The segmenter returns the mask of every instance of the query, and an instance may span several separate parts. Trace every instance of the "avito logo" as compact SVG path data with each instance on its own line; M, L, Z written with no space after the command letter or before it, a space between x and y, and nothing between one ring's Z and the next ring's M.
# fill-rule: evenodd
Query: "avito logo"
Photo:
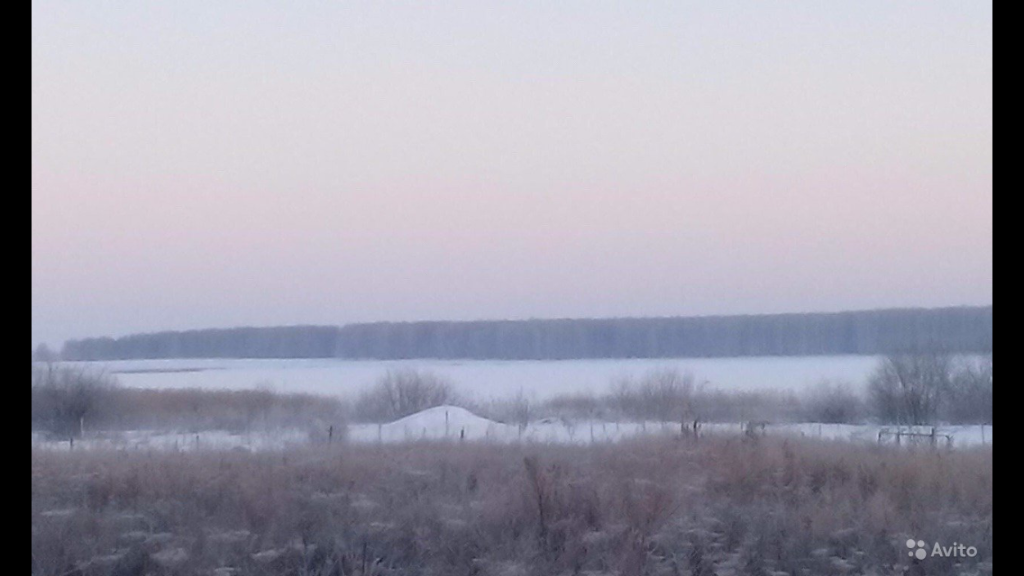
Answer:
M930 556L935 557L945 557L949 558L962 557L975 557L978 552L976 547L972 546L968 546L955 542L950 546L946 547L941 545L939 542L935 542L929 554L926 544L923 540L908 539L905 546L909 549L908 556L922 560Z

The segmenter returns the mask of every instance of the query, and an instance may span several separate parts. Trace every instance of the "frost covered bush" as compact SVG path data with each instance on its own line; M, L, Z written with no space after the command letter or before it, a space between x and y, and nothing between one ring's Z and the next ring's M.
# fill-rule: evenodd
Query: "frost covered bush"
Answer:
M384 422L392 421L429 408L447 404L459 403L459 399L450 382L430 373L409 369L403 370L389 371L369 390L361 394L355 403L353 414L354 418L364 421Z
M804 419L808 422L846 424L856 423L862 421L864 414L864 403L861 397L854 393L849 384L841 383L834 383L826 381L821 383L806 393L802 400Z
M877 419L887 423L919 425L943 422L958 423L992 423L992 361L990 355L982 358L960 357L939 353L909 353L885 356L868 382L868 388L871 406Z
M91 417L109 398L116 385L115 380L105 373L80 367L64 366L51 363L33 368L32 389L31 397L33 427L57 434L77 437L81 435L87 417Z

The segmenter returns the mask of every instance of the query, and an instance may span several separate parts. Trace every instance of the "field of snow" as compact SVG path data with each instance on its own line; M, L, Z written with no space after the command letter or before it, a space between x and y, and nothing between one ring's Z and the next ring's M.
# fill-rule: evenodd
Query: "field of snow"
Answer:
M523 428L482 418L458 406L441 406L426 410L387 424L355 424L348 427L348 441L364 443L384 442L442 441L560 443L583 444L614 441L646 435L680 435L679 423L646 422L569 421L560 419L547 419L531 423ZM140 431L91 435L75 441L74 449L112 448L132 451L159 450L191 451L201 449L275 450L326 442L326 430L284 430L235 434L222 431L205 431L197 433L160 433ZM888 426L802 423L766 425L764 435L781 435L853 442L895 444L898 430L901 446L931 445L931 427L899 428ZM940 426L935 428L936 444L942 447L962 448L992 443L992 426ZM742 435L747 432L744 423L702 423L700 430L702 435ZM67 450L71 448L67 440L48 440L34 433L31 441L35 447Z
M845 381L861 386L876 364L877 358L869 356L815 356L811 357L770 357L675 359L616 359L541 361L447 361L443 360L355 361L324 359L304 360L194 359L124 361L84 363L114 373L123 385L142 388L166 388L245 389L261 386L280 392L301 392L333 396L350 397L369 387L388 370L410 368L426 370L449 379L460 392L479 400L511 396L521 391L537 400L565 393L605 392L614 378L638 377L654 369L673 368L693 375L696 382L725 390L800 390L826 379Z
M421 440L466 440L506 442L573 443L581 444L611 441L648 434L680 435L680 423L654 422L642 422L572 421L552 418L534 422L523 428L482 418L462 408L454 406L442 406L429 409L388 424L359 424L349 426L349 440L363 442L397 442ZM767 425L763 434L799 436L826 439L878 443L880 431L884 431L881 442L888 444L895 444L895 432L900 431L900 444L930 443L931 427L898 427L887 426L802 423ZM936 428L937 443L944 446L948 435L954 448L992 442L992 426L941 426ZM702 423L699 431L703 434L745 434L746 423Z

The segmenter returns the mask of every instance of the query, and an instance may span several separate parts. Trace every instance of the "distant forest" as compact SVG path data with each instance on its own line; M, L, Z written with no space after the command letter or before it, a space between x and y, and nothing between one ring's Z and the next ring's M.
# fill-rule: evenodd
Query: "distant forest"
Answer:
M91 338L66 342L60 354L64 360L94 360L194 358L490 359L520 360L531 359L639 358L773 356L852 354L870 355L919 350L976 353L992 351L992 306L927 309L898 309L825 313L688 317L498 321L369 323L335 326L248 327L139 334L116 338Z

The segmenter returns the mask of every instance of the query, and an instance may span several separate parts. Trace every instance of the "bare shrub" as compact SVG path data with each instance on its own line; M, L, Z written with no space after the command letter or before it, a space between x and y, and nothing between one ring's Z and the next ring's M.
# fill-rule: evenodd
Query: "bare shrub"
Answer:
M331 425L341 435L348 419L348 406L340 399L303 394L282 394L263 389L242 390L160 389L134 389L113 385L113 380L105 377L91 384L78 382L78 377L46 375L45 369L33 379L33 430L43 430L66 434L70 425L77 425L84 416L87 430L96 431L150 430L183 431L223 430L233 432L246 432L287 428L297 429L315 427L326 432ZM87 407L87 411L78 416Z
M185 389L121 389L111 396L110 407L97 414L97 425L120 430L139 429L214 430L245 432L285 428L300 428L317 425L325 429L330 425L343 426L347 419L348 408L344 402L334 398L292 393L288 394L276 393L266 389L234 390L205 390L189 388Z
M773 391L728 391L695 385L693 376L673 370L658 370L649 373L637 380L622 378L613 381L608 394L596 395L585 393L565 394L553 397L536 407L535 413L544 417L552 416L570 419L608 418L641 421L681 422L704 421L737 422L752 420L775 421L800 421L803 417L800 399L791 392Z
M354 406L354 416L360 420L381 422L395 420L429 408L447 404L459 403L459 399L450 382L430 373L410 369L406 370L389 371L378 381L374 387L360 395Z
M481 416L498 422L514 424L522 431L538 416L538 405L520 389L513 397L494 399L481 403L469 403L463 398L460 402L464 407Z
M509 404L509 410L511 417L511 421L515 423L521 431L527 427L531 421L533 414L533 407L531 401L525 394L521 388L516 395L511 400Z
M935 421L943 395L950 390L953 357L940 353L907 353L890 355L883 358L868 383L869 394L876 416L883 421L897 424L920 425L929 424Z
M55 433L76 437L82 434L86 417L91 416L116 387L116 381L106 373L85 368L48 363L44 366L33 368L32 393L32 426Z
M601 415L605 412L602 399L590 394L580 393L582 394L566 394L555 396L547 400L543 407L544 414L548 416L556 416L564 418L585 419L592 419Z
M991 424L993 413L992 359L990 355L980 359L970 358L961 358L954 366L950 382L950 388L942 412L945 419L953 423Z
M625 417L640 420L652 419L662 421L676 421L682 418L689 419L693 413L694 377L690 374L683 374L673 369L654 370L635 382L629 379L621 379L613 384L611 399L615 408Z
M864 403L861 397L852 391L851 386L846 383L835 383L824 381L801 397L804 419L809 422L849 424L861 421L864 416Z
M45 343L41 343L33 352L32 358L33 362L48 363L52 363L59 360L59 355L54 351Z
M728 391L717 389L702 390L695 398L697 413L701 420L723 422L746 422L751 421L784 422L800 421L802 417L800 401L796 395L788 391Z

